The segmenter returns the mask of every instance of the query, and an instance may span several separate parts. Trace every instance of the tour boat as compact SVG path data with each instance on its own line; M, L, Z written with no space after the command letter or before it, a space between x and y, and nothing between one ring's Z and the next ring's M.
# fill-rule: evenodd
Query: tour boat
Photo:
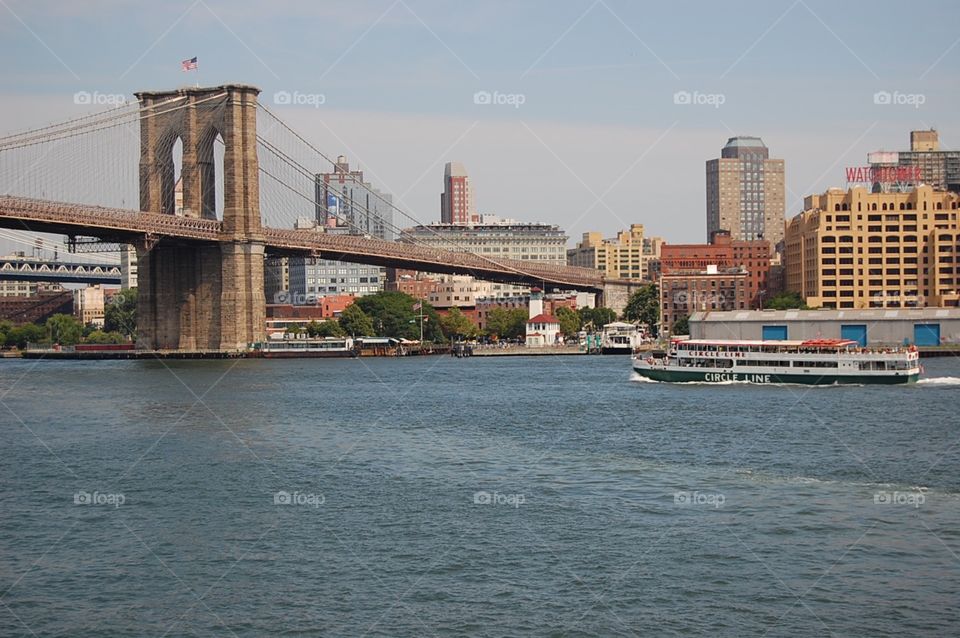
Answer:
M916 382L921 371L918 352L915 347L863 348L856 341L843 339L820 339L801 341L758 341L673 339L668 350L633 355L633 368L636 373L655 381L720 383L725 382L810 384L903 384Z

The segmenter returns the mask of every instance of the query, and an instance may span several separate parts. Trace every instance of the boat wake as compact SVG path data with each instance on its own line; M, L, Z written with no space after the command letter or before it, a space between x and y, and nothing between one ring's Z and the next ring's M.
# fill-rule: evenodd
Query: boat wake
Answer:
M818 478L803 476L778 475L762 470L754 470L745 468L736 470L737 475L747 480L765 484L774 484L820 486L828 487L833 485L860 488L892 490L898 490L928 494L936 494L940 496L953 497L960 495L956 490L948 488L932 487L925 485L914 485L907 483Z
M917 385L947 386L960 386L960 377L953 377L949 376L947 377L937 377L921 379L917 381Z
M630 382L649 383L661 383L642 375L634 371L631 373Z

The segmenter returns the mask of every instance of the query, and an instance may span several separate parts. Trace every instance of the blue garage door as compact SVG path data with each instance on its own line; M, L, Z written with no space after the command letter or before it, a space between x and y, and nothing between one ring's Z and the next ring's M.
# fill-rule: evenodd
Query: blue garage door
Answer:
M867 326L864 324L855 324L853 325L841 325L841 338L856 341L858 342L860 346L867 346Z
M936 346L940 345L940 324L914 324L914 343L918 346Z
M787 340L787 326L783 325L764 325L762 328L762 340Z

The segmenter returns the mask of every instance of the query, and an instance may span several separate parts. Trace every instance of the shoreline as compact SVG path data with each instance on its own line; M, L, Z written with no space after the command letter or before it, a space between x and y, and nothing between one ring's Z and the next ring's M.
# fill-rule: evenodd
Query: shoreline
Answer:
M127 350L109 351L74 351L34 350L30 351L5 351L0 354L0 359L65 360L148 360L152 359L175 360L216 360L241 358L260 359L357 358L347 352L340 356L327 354L320 355L307 353L301 355L288 353L283 356L265 356L258 350L240 351ZM560 347L527 348L523 346L512 346L504 348L475 348L470 355L462 358L481 357L525 357L594 355L607 356L627 356L624 354L611 354L601 355L597 352L590 352L578 346ZM423 352L413 350L401 355L393 352L373 351L361 351L358 356L363 358L374 357L416 357L452 355L450 346L437 346ZM932 358L953 356L960 357L960 345L918 348L920 358ZM652 350L653 346L641 347L641 351Z

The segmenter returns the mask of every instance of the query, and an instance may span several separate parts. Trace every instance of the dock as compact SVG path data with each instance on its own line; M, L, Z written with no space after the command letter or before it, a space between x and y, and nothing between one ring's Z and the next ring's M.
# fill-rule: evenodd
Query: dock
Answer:
M578 345L562 346L548 346L535 348L518 345L505 346L507 347L491 346L482 346L473 348L472 357L515 356L548 356L571 355L585 355L587 351Z

